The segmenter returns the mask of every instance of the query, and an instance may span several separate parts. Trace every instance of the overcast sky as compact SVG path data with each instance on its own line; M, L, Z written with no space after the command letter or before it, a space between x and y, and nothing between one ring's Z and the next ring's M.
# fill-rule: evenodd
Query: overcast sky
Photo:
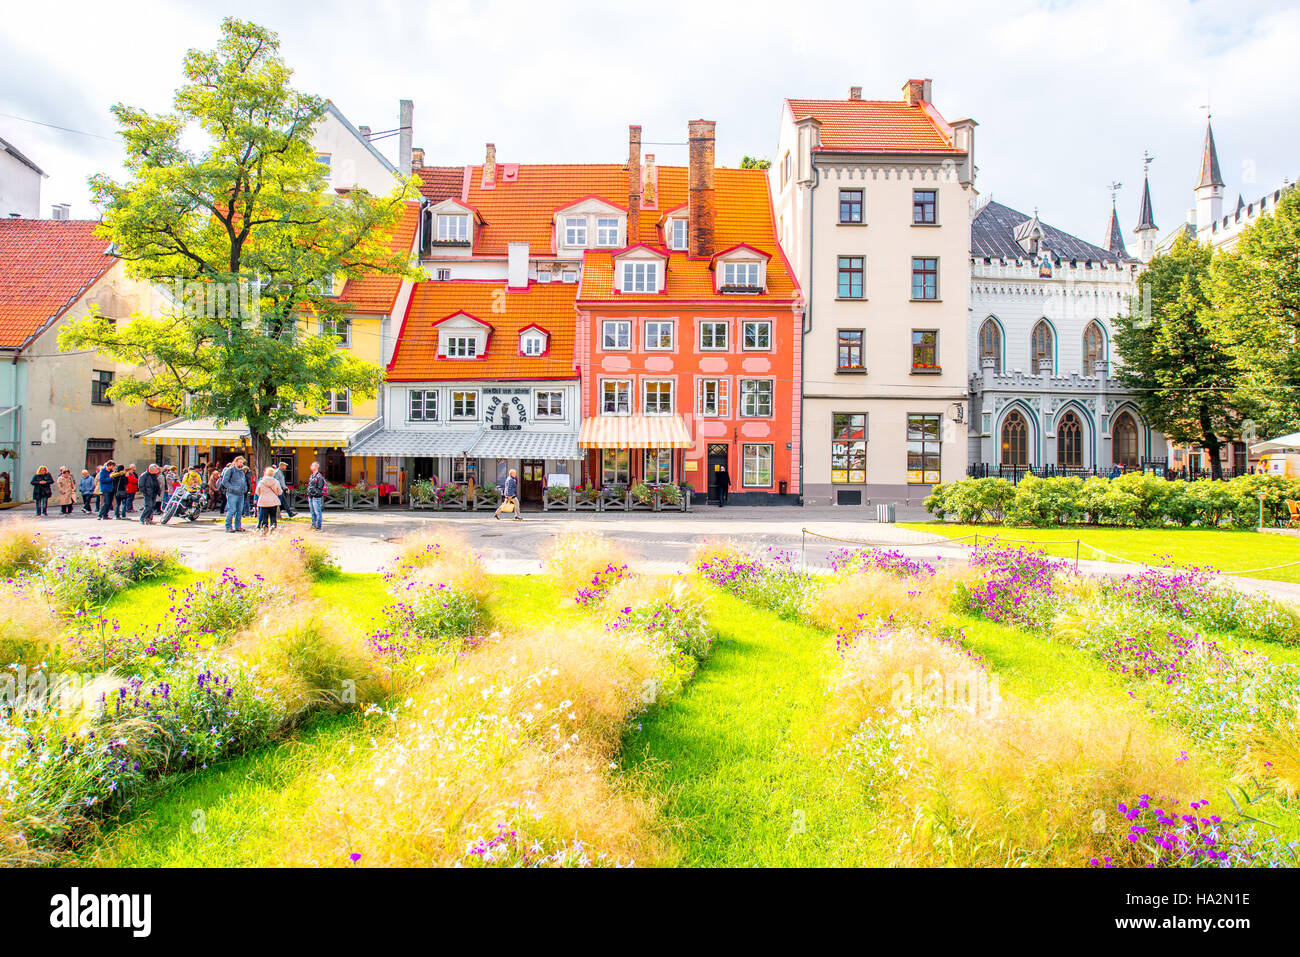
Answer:
M645 140L683 144L689 118L718 121L718 163L735 166L744 153L772 157L783 97L843 98L854 84L870 99L895 99L908 76L933 78L933 102L948 119L974 117L980 192L1099 243L1109 215L1111 181L1122 181L1118 211L1130 243L1140 195L1144 149L1156 156L1151 173L1156 216L1162 235L1184 218L1194 196L1207 103L1211 105L1229 206L1241 191L1248 202L1300 172L1300 9L1261 0L963 0L959 2L745 2L561 3L410 0L107 3L65 0L53 8L34 2L9 3L0 44L0 112L100 136L67 133L0 115L0 133L46 171L41 205L71 202L75 218L95 217L84 181L94 171L120 172L120 155L109 105L119 101L157 111L169 109L186 48L214 46L223 15L253 19L277 31L297 86L332 98L353 124L395 128L400 97L415 102L414 141L432 165L482 162L484 142L494 141L501 162L622 162L628 123L642 123ZM684 162L685 145L647 145L662 165ZM376 144L395 160L396 137Z

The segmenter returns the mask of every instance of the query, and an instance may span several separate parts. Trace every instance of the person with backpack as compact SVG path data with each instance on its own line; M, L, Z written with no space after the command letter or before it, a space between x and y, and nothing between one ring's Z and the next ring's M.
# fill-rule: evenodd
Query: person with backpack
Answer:
M307 495L312 527L318 531L322 530L323 522L323 501L329 490L325 477L320 471L319 463L312 462L310 468L310 475L307 485Z
M242 533L242 519L244 515L245 499L250 490L244 465L245 461L244 456L237 456L220 475L219 486L225 497L225 529L227 533Z

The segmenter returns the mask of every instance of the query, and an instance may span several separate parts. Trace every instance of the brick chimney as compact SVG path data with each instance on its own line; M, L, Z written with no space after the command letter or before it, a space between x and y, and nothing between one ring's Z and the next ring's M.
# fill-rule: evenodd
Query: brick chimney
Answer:
M641 206L646 209L657 209L657 171L655 163L655 154L646 154L642 178L642 187Z
M851 86L849 89L849 93L848 100L862 100L862 86Z
M496 181L496 155L494 143L487 143L486 148L485 159L482 170L481 189L490 189L495 187Z
M903 100L907 105L918 106L923 102L930 102L932 81L928 79L909 79L903 86Z
M412 168L416 169L423 168L425 155L423 148L412 148Z
M628 185L627 245L631 245L639 240L639 231L642 185L641 162L641 147L642 129L640 125L629 125Z
M689 236L689 255L693 258L710 258L714 252L714 191L715 121L697 120L688 123L689 156L688 230Z

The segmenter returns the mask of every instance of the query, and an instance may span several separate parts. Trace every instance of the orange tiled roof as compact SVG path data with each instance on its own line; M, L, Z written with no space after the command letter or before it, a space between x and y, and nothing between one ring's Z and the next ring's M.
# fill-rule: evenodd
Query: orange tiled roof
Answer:
M0 220L0 348L24 348L34 336L59 317L87 291L117 260L106 252L110 242L95 233L100 223L92 221L7 219Z
M373 275L347 281L339 297L340 301L349 304L354 312L364 313L390 314L401 288L402 278L395 276ZM413 248L419 217L419 203L408 202L392 234L391 247L394 252L409 254Z
M588 251L585 256L579 301L622 301L713 300L739 304L751 299L765 302L794 299L796 285L778 247L769 199L767 180L764 170L715 169L715 199L714 250L719 253L742 243L767 254L767 294L751 296L715 293L715 275L708 260L691 260L684 251L669 252L665 293L653 296L629 296L614 293L614 266L612 254L602 251ZM688 171L682 167L659 167L659 208L671 210L686 199ZM655 225L661 214L643 210L641 220L643 241L662 248L662 240Z
M416 285L387 372L387 381L412 381L477 379L576 379L574 352L576 283L531 283L526 290L508 291L500 281L453 280L420 282ZM438 335L434 325L462 311L492 327L485 357L473 359L451 359L437 356ZM549 333L547 354L532 357L518 355L518 333L535 323Z
M901 101L788 99L787 104L795 119L811 115L820 121L821 150L846 151L962 154L933 117L921 106L911 106Z
M469 186L463 200L479 212L484 222L476 237L474 253L478 255L506 255L509 242L528 241L533 256L554 252L553 218L555 211L588 197L596 197L619 207L627 207L627 171L623 164L517 164L517 172L510 181L504 181L504 164L498 163L495 188L485 190L481 188L483 165L469 168ZM643 216L643 236L654 242L653 216ZM661 170L660 183L662 189L663 175Z

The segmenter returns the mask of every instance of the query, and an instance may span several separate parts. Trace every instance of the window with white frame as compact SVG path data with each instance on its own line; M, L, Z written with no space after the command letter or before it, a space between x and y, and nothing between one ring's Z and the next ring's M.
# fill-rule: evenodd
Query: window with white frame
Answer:
M438 390L432 389L428 390L413 390L409 391L408 417L409 421L436 421L438 417Z
M452 417L456 419L478 419L477 406L478 391L453 391L451 395L452 405Z
M566 217L565 224L565 245L571 247L585 247L587 243L587 236L588 222L586 217Z
M446 357L473 358L477 356L477 338L473 336L449 336L446 341Z
M673 349L674 323L670 320L647 320L644 324L645 349L649 351L666 351Z
M699 348L704 351L724 351L728 349L729 343L729 322L725 321L706 321L700 323Z
M675 250L686 250L688 247L688 220L684 218L675 218L670 220L669 241L670 247Z
M435 272L435 279L438 281L451 281L451 268L437 268Z
M746 320L743 324L743 330L742 345L745 350L756 351L769 351L771 347L771 335L772 323L768 320Z
M741 401L742 399L740 414L746 417L771 417L773 413L773 380L767 379L742 379L740 383Z
M643 466L643 481L649 484L660 485L669 484L673 481L672 460L672 449L646 449L644 453Z
M337 336L340 347L349 347L351 343L351 317L339 317L321 320L321 334Z
M536 396L536 410L535 419L563 419L563 391L537 391Z
M602 486L621 485L630 485L630 450L604 449L601 454L601 470Z
M602 382L602 414L621 415L631 415L631 404L630 400L631 380L619 379L607 379Z
M772 456L773 446L769 444L744 444L742 450L742 487L751 488L769 488L772 484Z
M597 218L596 229L596 245L603 247L617 247L619 238L619 222L617 218L602 218Z
M540 356L546 351L547 335L536 329L532 329L523 333L520 338L520 352L527 356Z
M761 289L761 264L756 262L725 262L723 266L723 280L722 285L724 289Z
M441 242L469 242L469 216L461 214L454 215L442 215L438 216L437 233L437 239Z
M331 390L326 392L326 405L325 412L331 414L351 414L350 390L344 390Z
M621 291L625 293L637 292L654 293L658 291L658 262L635 261L622 263L622 278Z
M630 350L631 320L603 320L602 325L602 348L606 350Z
M647 415L664 415L673 413L673 379L652 379L644 381L643 413Z
M577 282L578 276L577 270L564 270L561 275L561 281L564 283L572 284Z
M706 417L727 417L729 410L729 382L725 379L700 379L698 383L697 406L697 414Z

